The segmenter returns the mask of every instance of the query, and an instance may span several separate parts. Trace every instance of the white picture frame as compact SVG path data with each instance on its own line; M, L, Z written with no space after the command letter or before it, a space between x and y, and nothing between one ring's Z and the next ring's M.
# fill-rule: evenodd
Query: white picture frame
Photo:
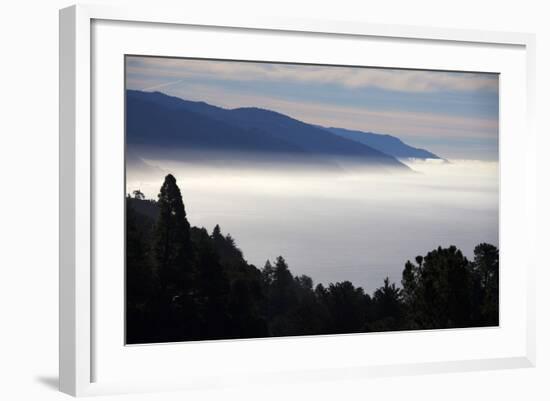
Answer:
M212 15L187 14L184 10L166 10L158 8L115 8L102 5L79 5L60 10L60 342L60 391L76 396L124 392L195 388L224 385L235 380L222 369L209 376L198 369L188 371L186 381L176 377L152 377L151 371L136 380L111 374L103 381L99 360L107 361L118 369L117 363L134 363L144 354L132 349L132 355L122 355L128 351L121 347L120 360L109 359L104 334L99 335L96 326L106 327L100 306L95 307L94 295L106 277L95 273L98 256L94 247L94 237L102 226L98 219L96 194L102 182L95 178L105 144L94 142L94 126L98 126L93 85L94 69L102 68L94 58L105 44L105 35L111 35L113 53L117 58L121 50L115 47L124 40L123 30L137 34L145 26L156 26L159 38L175 29L188 27L239 32L316 36L359 40L371 38L389 41L411 41L435 45L442 49L446 46L483 50L487 47L511 50L507 56L518 69L515 73L509 65L510 86L514 85L520 94L516 108L501 102L502 110L508 112L502 133L510 132L512 127L520 130L521 135L503 134L501 146L501 182L506 184L501 192L501 218L511 223L504 225L503 260L516 261L514 254L526 253L535 241L535 134L532 127L534 104L534 36L529 34L381 25L343 21L294 20L290 18L266 18L250 15L235 19ZM373 376L535 366L534 275L536 260L524 259L518 270L503 278L510 289L514 284L521 299L515 315L498 328L482 331L430 332L394 334L389 333L372 336L351 335L304 339L249 340L237 342L205 342L199 348L176 348L190 355L209 352L207 347L230 354L238 352L249 354L264 349L275 355L286 348L295 350L297 341L311 351L321 346L326 350L346 344L351 349L385 337L413 339L418 344L450 340L456 334L471 344L479 340L497 344L489 353L475 351L463 358L420 360L412 354L405 361L372 357L374 362L350 359L331 362L330 357L321 364L300 365L288 370L275 362L277 372L242 366L247 381L260 384L275 374L283 383L298 380L325 380L342 377L358 378ZM162 360L177 345L147 346L147 362ZM515 165L505 152L513 147L519 155ZM520 238L507 233L512 225L521 231ZM500 307L508 305L505 289ZM117 23L129 23L138 25L113 27ZM106 29L100 32L93 29L101 29L104 20ZM490 72L502 72L497 65ZM517 185L521 185L524 191L517 191ZM446 67L443 63L431 67ZM456 65L457 70L468 67ZM94 42L94 32L99 38Z

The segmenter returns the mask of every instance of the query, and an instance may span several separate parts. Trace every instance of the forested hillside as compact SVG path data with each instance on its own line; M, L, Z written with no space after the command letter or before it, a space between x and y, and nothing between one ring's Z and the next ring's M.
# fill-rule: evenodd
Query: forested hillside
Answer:
M348 281L316 286L311 276L294 276L284 257L280 256L260 267L248 263L234 239L217 225L210 233L205 228L193 227L188 220L180 190L173 175L167 175L156 200L146 200L141 192L137 191L126 199L126 291L127 313L126 339L128 344L199 340L403 330L492 326L499 324L498 304L499 252L495 246L483 242L474 249L474 259L470 261L454 246L440 247L405 263L400 287L386 279L371 295Z

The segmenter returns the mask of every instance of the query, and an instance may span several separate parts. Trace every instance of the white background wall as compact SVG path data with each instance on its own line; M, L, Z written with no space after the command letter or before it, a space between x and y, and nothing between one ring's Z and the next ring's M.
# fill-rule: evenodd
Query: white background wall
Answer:
M67 398L57 392L57 280L58 244L57 237L58 205L58 9L70 5L72 1L54 0L4 1L0 7L0 50L0 218L0 398L8 400L46 400ZM532 32L537 34L537 128L539 135L539 262L537 278L538 367L531 369L375 379L359 382L333 382L279 388L276 383L266 389L234 389L196 394L169 393L121 397L134 400L207 399L270 400L312 398L322 400L343 399L393 399L462 400L466 399L533 400L550 399L549 381L550 377L550 321L548 287L550 280L548 257L544 251L550 238L544 228L548 225L548 172L549 126L548 122L550 55L550 26L545 1L459 0L455 1L431 0L357 0L343 0L324 2L318 0L228 1L164 1L156 0L156 6L174 3L192 10L198 8L221 14L244 13L253 9L267 15L304 17L432 26ZM101 1L97 3L127 4L133 2L123 0Z

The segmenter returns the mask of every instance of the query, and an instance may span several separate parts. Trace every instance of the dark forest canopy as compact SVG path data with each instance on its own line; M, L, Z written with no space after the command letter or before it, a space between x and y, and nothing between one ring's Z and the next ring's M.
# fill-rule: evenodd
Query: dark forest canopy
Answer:
M470 261L454 246L436 249L405 263L400 287L386 279L372 295L348 281L315 286L311 277L294 276L282 255L259 268L248 263L232 237L216 225L210 234L206 229L190 226L180 190L173 175L167 175L156 201L146 200L141 192L137 191L127 197L126 227L127 315L126 339L129 344L201 340L407 330L494 326L499 324L498 304L499 252L495 246L483 243L474 248L474 260Z

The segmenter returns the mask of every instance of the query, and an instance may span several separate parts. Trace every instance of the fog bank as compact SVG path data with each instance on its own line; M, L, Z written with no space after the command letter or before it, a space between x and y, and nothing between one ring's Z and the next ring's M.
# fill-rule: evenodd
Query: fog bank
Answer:
M386 275L399 284L405 261L440 246L456 245L470 258L475 244L487 241L498 246L498 162L451 160L450 164L439 161L405 161L416 173L377 174L357 169L346 171L328 171L312 169L275 168L259 170L239 167L200 167L180 162L147 160L138 168L134 164L127 166L127 193L139 188L148 198L156 199L165 174L172 173L178 181L191 225L205 227L210 231L218 223L224 234L231 233L248 261L261 268L266 260L283 254L294 275L308 274L317 284L348 280L370 292L381 284Z

